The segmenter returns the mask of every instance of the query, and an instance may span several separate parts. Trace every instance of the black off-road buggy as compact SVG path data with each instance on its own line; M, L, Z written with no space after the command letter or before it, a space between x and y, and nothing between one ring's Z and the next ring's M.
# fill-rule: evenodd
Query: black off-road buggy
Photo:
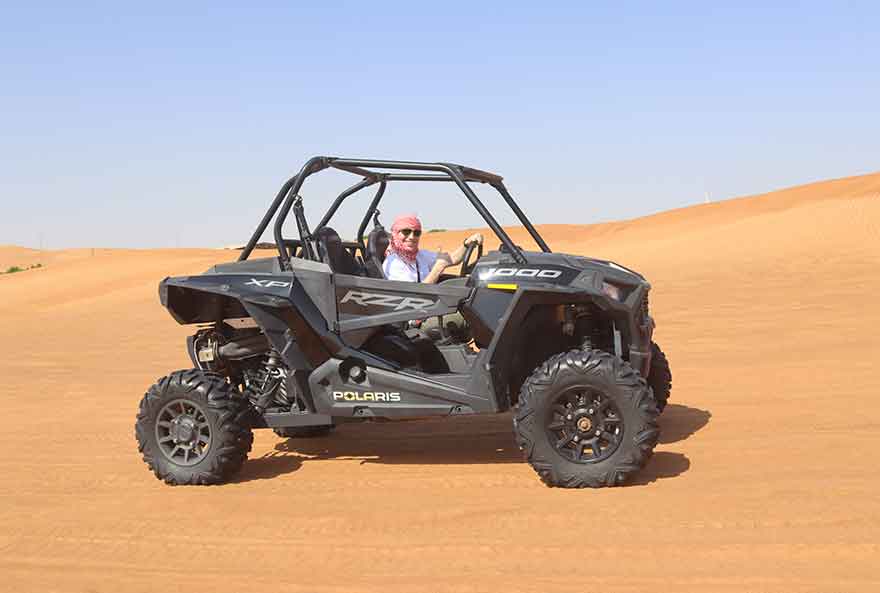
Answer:
M236 262L216 265L202 275L167 278L159 286L160 301L180 324L199 324L186 343L194 368L171 373L149 388L140 404L135 433L144 460L158 477L171 484L208 484L226 481L242 466L252 445L254 428L273 428L279 435L296 438L325 435L342 422L503 412L515 407L513 430L528 461L547 485L570 487L619 485L646 463L658 439L657 417L669 397L671 377L666 357L652 340L654 322L648 311L649 284L641 275L609 261L553 253L511 197L498 175L454 164L384 161L315 157L283 186ZM389 238L377 215L388 183L449 182L456 184L501 242L499 249L483 254L482 246L469 245L459 274L432 284L393 281L383 278L382 263ZM306 178L329 167L354 174L362 179L337 197L313 230L308 227L299 193ZM525 251L513 243L470 186L486 183L499 192L541 251ZM345 199L370 186L378 188L363 217L355 241L344 242L328 224ZM276 257L248 259L273 217ZM283 236L284 223L292 209L298 237ZM439 319L428 331L414 326L424 319Z

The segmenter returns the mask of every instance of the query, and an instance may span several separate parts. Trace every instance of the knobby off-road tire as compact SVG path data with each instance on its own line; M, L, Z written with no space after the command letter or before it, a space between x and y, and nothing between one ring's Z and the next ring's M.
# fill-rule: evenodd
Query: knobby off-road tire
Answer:
M185 370L171 373L149 388L141 401L135 427L135 435L144 461L158 478L172 485L195 484L216 484L224 482L240 469L252 447L253 435L248 420L248 404L231 384L220 374L199 370Z
M654 397L659 411L662 412L666 407L670 395L672 382L672 376L668 360L665 354L656 343L652 342L652 352L651 363L647 383L652 389Z
M277 436L284 438L311 438L324 437L329 435L336 426L331 425L325 426L314 426L292 427L275 428L273 431Z
M535 370L522 386L519 396L519 407L514 417L514 427L517 443L533 468L546 485L572 488L614 486L622 484L643 466L650 457L659 435L657 406L645 381L628 363L606 352L597 350L573 350L552 357Z

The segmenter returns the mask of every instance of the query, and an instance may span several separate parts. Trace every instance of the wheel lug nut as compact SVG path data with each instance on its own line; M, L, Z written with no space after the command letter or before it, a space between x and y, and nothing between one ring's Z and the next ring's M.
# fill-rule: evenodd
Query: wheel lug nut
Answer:
M567 420L570 420L574 417L570 414L569 413L566 417Z
M594 415L594 410L595 409L591 408L588 410L588 414L592 415L593 413Z
M598 436L601 435L602 431L601 429L597 429L594 434Z

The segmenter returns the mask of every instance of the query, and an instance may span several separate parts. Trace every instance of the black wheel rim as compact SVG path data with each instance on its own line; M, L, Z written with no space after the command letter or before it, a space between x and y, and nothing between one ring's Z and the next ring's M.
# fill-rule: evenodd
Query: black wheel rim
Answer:
M561 393L554 400L548 411L546 422L546 431L550 444L563 458L576 463L597 463L611 456L618 447L624 435L624 423L618 407L612 398L598 391L584 388L572 388Z
M161 410L157 418L155 433L158 445L163 455L173 463L184 466L192 466L204 459L210 449L212 440L211 428L203 409L197 404L191 401L183 399L176 399L166 404Z

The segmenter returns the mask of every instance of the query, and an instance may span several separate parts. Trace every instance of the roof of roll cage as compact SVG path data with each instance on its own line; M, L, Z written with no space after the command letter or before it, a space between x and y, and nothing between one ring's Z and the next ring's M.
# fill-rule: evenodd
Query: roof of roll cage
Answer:
M452 163L438 162L388 161L334 157L316 157L324 160L326 166L360 175L369 178L381 178L387 181L456 181L449 173L450 168L454 170L466 181L494 184L503 183L503 178L499 175L474 168ZM393 173L385 170L398 171L426 171L437 172L432 174L402 173Z
M469 182L486 183L498 191L543 252L551 252L549 247L510 195L503 183L503 178L499 175L474 168L447 162L394 161L317 156L308 160L298 174L288 179L282 187L239 257L239 260L246 260L271 220L275 218L273 232L282 264L288 266L291 255L286 247L282 233L282 225L292 207L297 204L298 216L302 216L301 197L298 193L306 178L328 168L332 168L361 176L362 180L344 191L336 198L315 229L320 229L326 225L344 200L362 189L378 183L380 187L358 229L358 237L362 236L367 221L375 210L388 182L395 181L445 181L455 183L501 241L504 247L518 263L525 263L526 259L521 249L515 245L495 218L468 184ZM312 235L304 218L297 217L297 224L303 243L307 245Z

